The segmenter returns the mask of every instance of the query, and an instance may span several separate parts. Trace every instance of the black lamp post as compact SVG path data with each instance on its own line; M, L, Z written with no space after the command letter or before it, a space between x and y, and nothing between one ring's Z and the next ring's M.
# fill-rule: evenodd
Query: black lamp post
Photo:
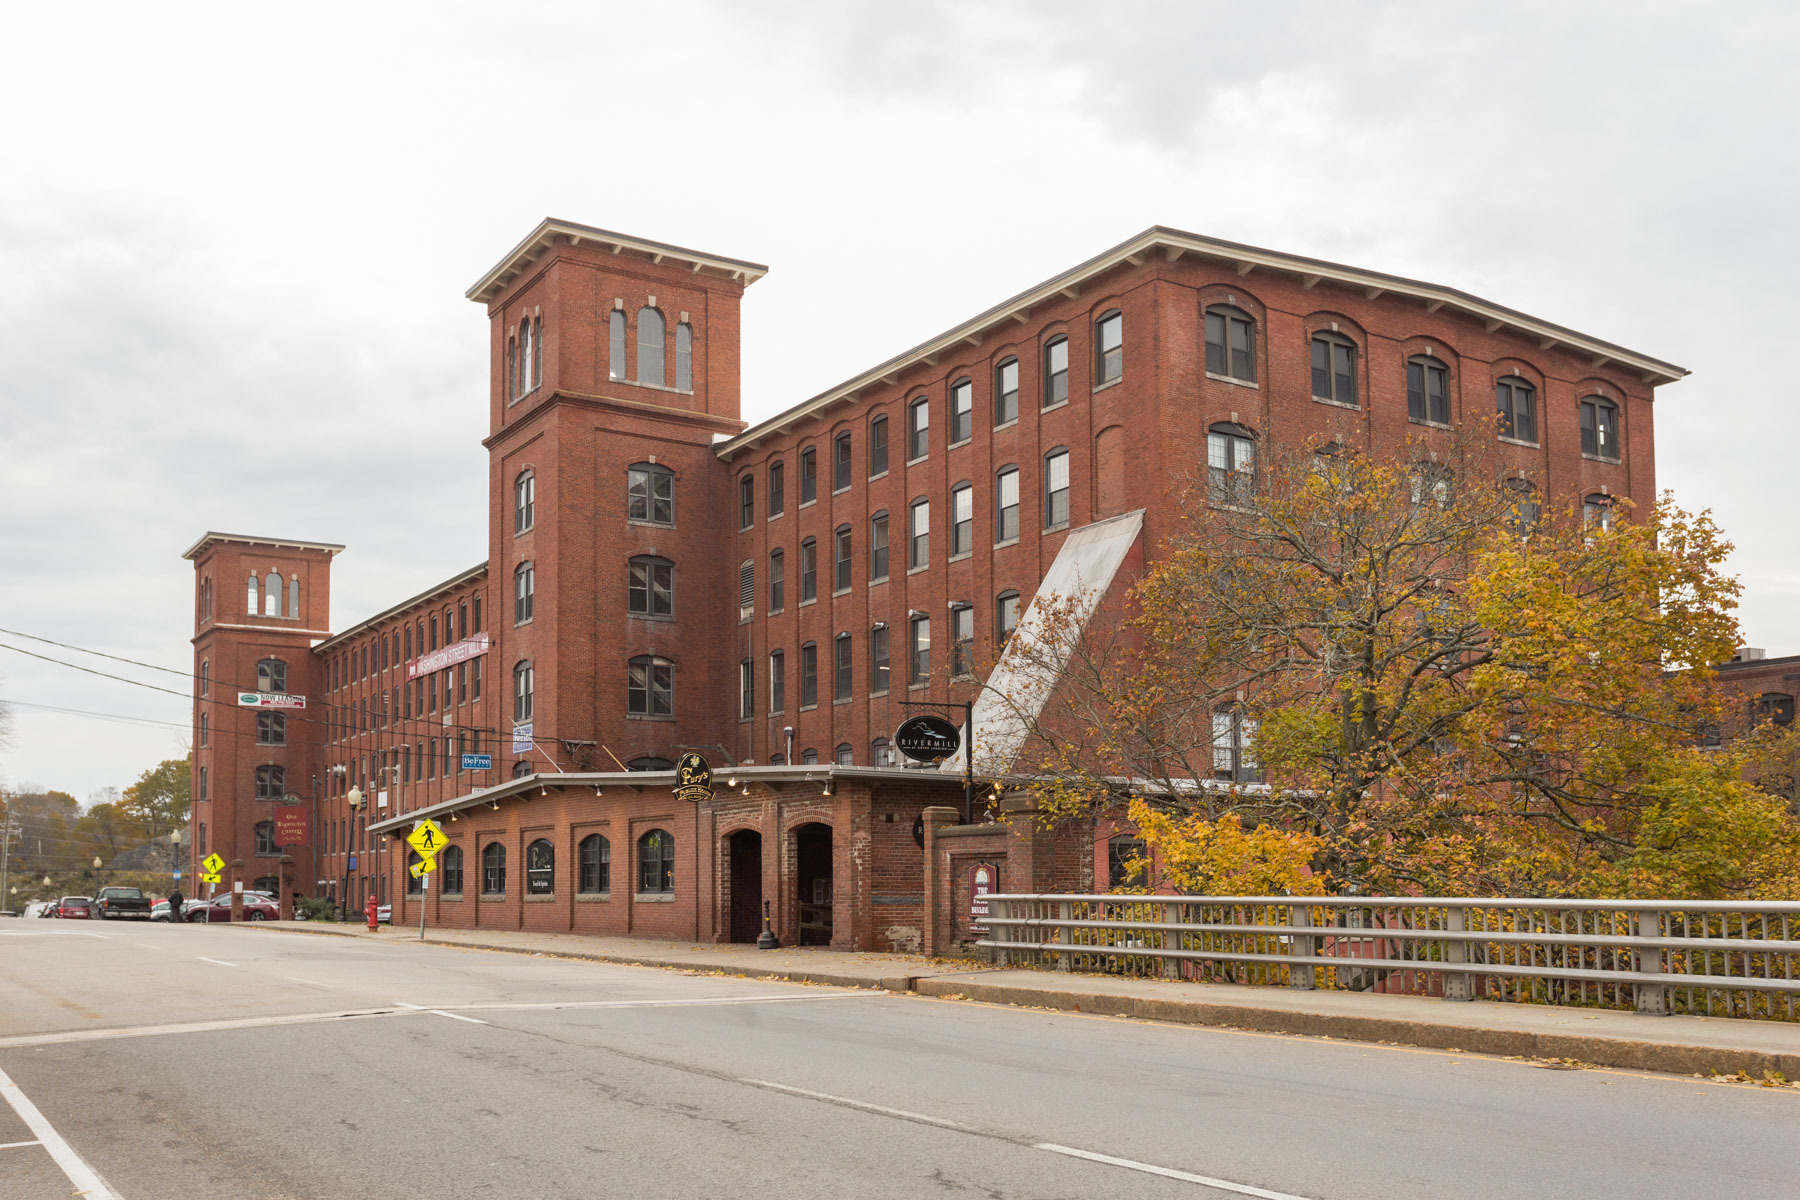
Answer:
M357 819L365 797L359 787L352 785L345 798L351 810L350 827L350 849L346 851L344 879L339 908L340 924L349 921L350 884L352 873L352 865L360 851L361 839L357 826Z

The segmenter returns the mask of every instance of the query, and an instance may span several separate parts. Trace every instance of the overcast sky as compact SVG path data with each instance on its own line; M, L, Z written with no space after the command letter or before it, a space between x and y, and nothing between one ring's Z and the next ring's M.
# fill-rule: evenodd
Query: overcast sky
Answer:
M192 570L179 556L207 528L347 544L333 572L336 629L481 561L485 553L486 320L462 292L547 214L770 265L743 306L744 417L767 417L1155 223L1450 285L1692 369L1657 400L1658 480L1688 507L1711 507L1736 543L1746 640L1775 654L1800 652L1800 437L1787 376L1800 318L1794 5L1572 4L849 3L396 4L158 4L10 5L0 129L0 626L183 670L191 664ZM0 784L54 786L84 799L186 749L186 701L0 651L0 700L13 706ZM0 640L178 689L184 681L0 636ZM45 705L170 723L131 724L48 710Z

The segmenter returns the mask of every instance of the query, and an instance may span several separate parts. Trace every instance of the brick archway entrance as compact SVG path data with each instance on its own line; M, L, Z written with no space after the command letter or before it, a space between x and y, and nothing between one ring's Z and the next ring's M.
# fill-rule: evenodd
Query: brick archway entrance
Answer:
M832 943L834 898L832 827L821 823L807 823L794 831L795 859L795 878L797 889L798 945L828 946Z
M743 829L732 833L726 840L726 849L729 866L729 940L734 943L755 943L762 927L763 882L762 837L756 830Z

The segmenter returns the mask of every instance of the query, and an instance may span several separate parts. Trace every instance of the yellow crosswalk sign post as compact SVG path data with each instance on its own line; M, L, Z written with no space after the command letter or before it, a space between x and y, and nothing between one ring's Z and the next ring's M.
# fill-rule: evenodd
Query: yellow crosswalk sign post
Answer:
M431 820L427 819L418 824L405 840L425 861L434 862L437 853L447 840L441 827ZM427 867L428 871L433 868Z
M201 863L206 873L210 875L219 875L227 864L216 852L209 854Z

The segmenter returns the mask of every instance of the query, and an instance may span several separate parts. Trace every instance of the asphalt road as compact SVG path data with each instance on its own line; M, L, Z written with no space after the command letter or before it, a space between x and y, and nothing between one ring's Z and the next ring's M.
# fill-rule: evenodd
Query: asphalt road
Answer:
M1565 1070L1475 1056L1204 1029L412 944L376 943L225 927L8 922L0 949L0 1200L115 1196L123 1200L571 1197L1260 1197L1323 1200L1507 1197L1793 1199L1800 1092L1611 1071Z

